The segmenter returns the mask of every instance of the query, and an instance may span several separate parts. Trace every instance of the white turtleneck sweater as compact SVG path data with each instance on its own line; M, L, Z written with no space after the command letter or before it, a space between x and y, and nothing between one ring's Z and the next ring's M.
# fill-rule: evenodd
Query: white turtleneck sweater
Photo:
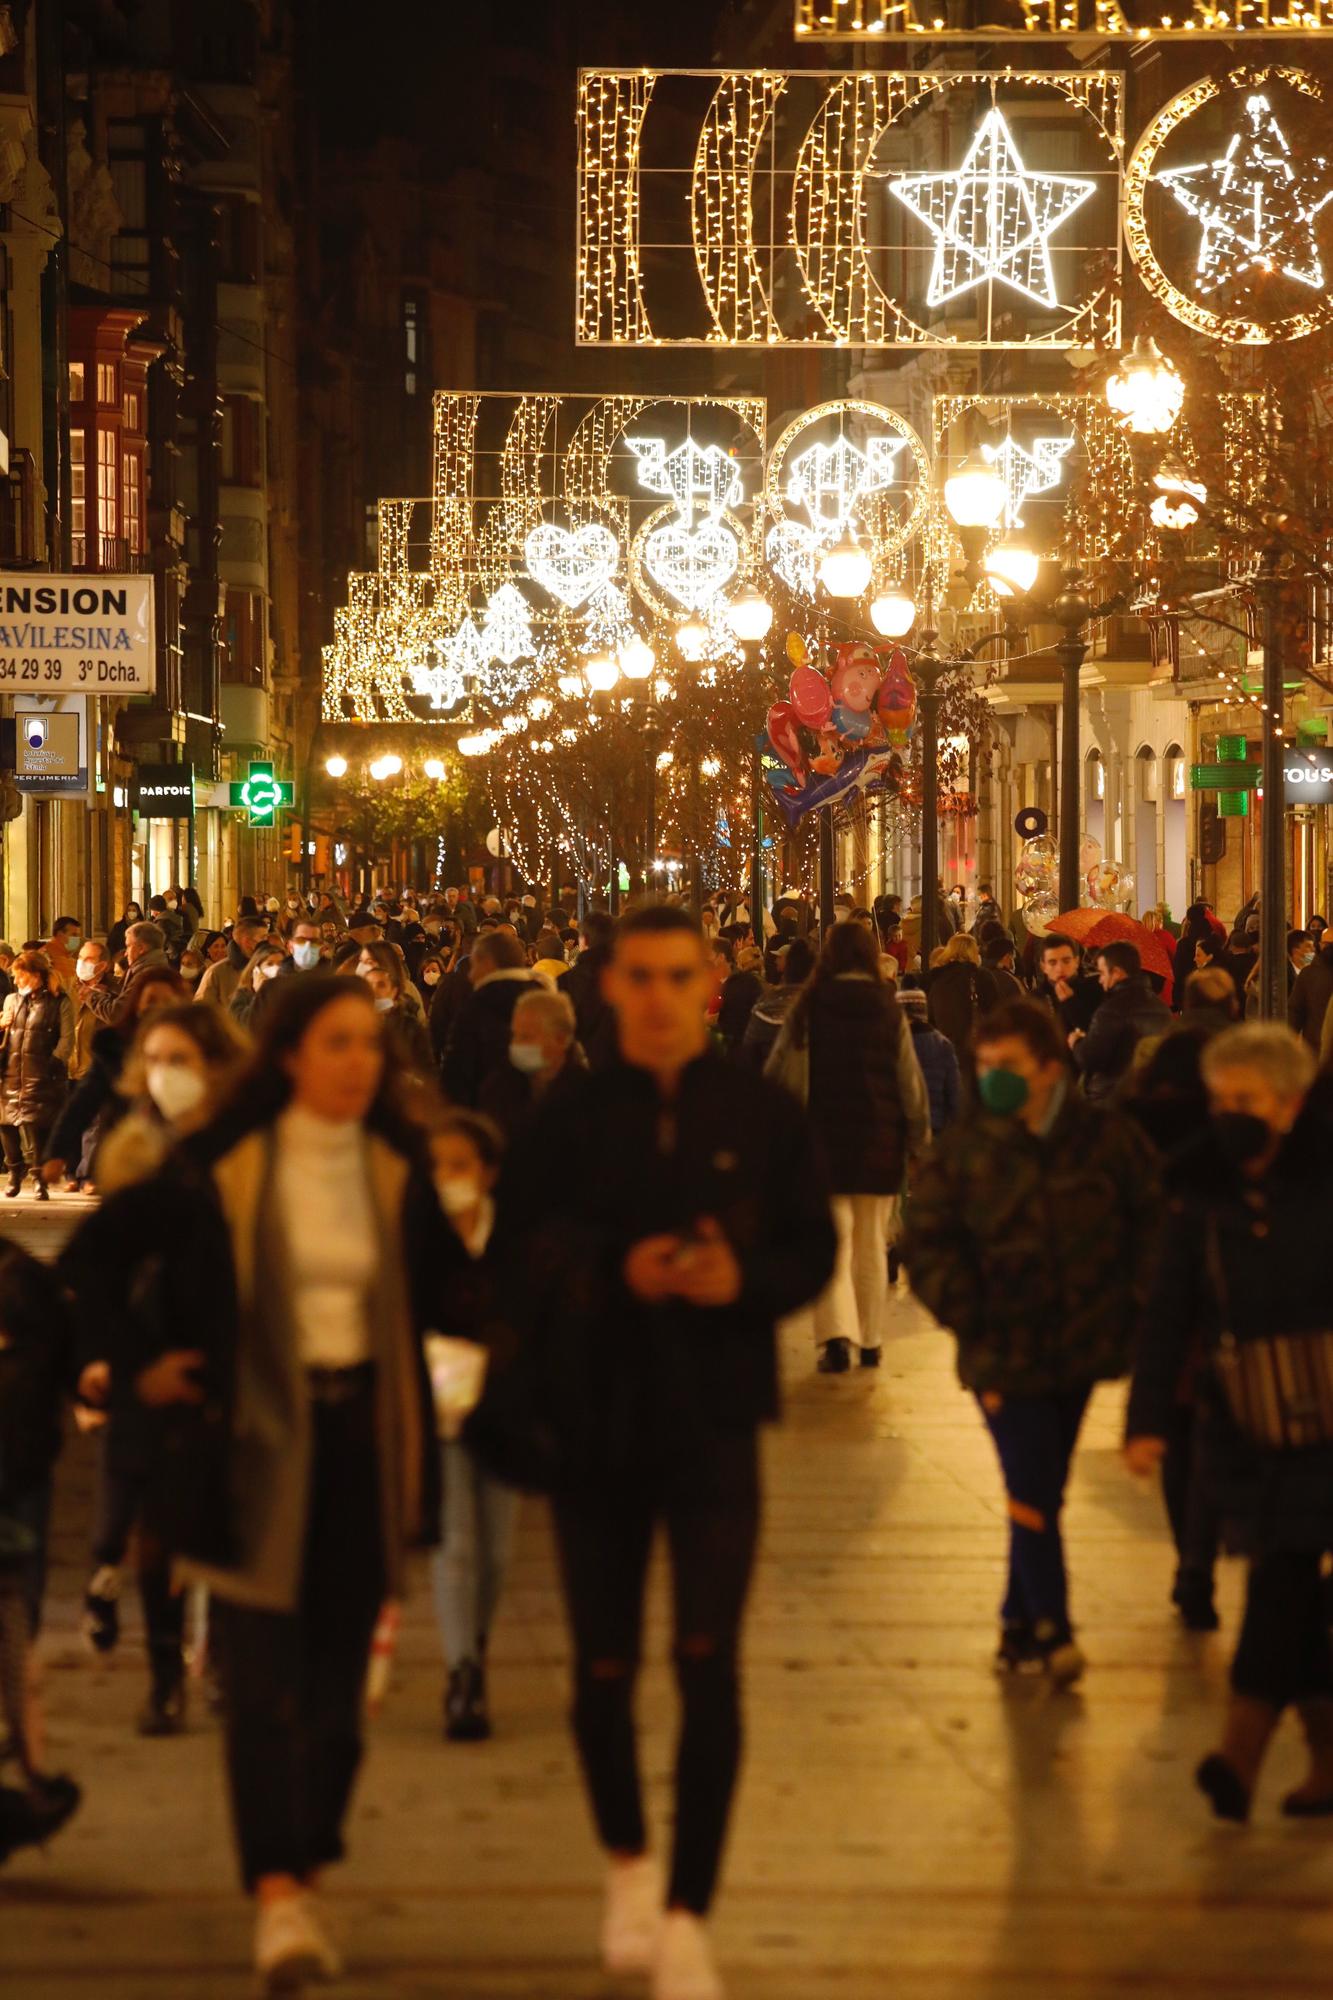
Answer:
M330 1122L292 1106L278 1120L276 1131L275 1192L284 1229L299 1354L303 1367L344 1368L366 1361L370 1355L368 1303L377 1263L378 1248L363 1130L358 1121Z

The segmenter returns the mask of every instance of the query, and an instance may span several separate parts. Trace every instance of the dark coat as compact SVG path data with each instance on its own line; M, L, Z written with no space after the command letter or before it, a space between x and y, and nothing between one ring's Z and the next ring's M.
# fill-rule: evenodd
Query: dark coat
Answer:
M458 960L439 982L429 1003L428 1025L431 1042L437 1063L442 1063L457 1014L471 991L468 961L466 957Z
M909 1141L909 1112L903 1101L898 1069L908 1025L889 989L869 979L843 977L812 984L790 1019L789 1033L807 1041L809 1050L808 1106L811 1125L824 1160L832 1189L839 1194L897 1194L902 1187Z
M936 1136L957 1117L961 1104L961 1078L958 1060L951 1041L927 1022L909 1014L908 1022L916 1057L924 1078L929 1102L932 1134Z
M1332 1323L1326 1269L1318 1253L1333 1212L1333 1123L1327 1082L1320 1082L1269 1171L1254 1183L1223 1157L1207 1129L1170 1169L1160 1261L1139 1326L1138 1350L1126 1434L1164 1437L1191 1358L1197 1356L1198 1466L1207 1493L1228 1523L1231 1546L1252 1555L1275 1549L1333 1549L1333 1446L1288 1453L1268 1451L1250 1442L1234 1425L1210 1366L1225 1319L1238 1342L1261 1335L1324 1329ZM1214 1229L1226 1294L1225 1313L1209 1271L1208 1235Z
M612 1011L601 991L601 974L610 962L610 947L594 946L582 952L575 962L559 979L557 988L569 998L575 1009L577 1038L592 1062L595 1052L613 1057L615 1050L614 1019Z
M99 1141L128 1107L115 1088L124 1063L129 1038L123 1030L103 1026L92 1037L90 1065L71 1093L47 1139L47 1157L65 1162L67 1170L73 1173L83 1156L88 1132L97 1123Z
M1050 1008L1058 1020L1063 1040L1080 1028L1086 1033L1105 996L1097 978L1090 974L1079 974L1071 983L1071 992L1067 999L1059 998L1052 983L1039 976L1033 990L1035 999Z
M471 990L460 1006L454 1020L441 1070L444 1091L453 1104L475 1107L484 1081L496 1070L509 1062L510 1027L514 1008L520 996L529 989L528 975L504 976L493 975Z
M243 1132L211 1126L174 1152L158 1174L122 1189L88 1217L61 1255L60 1272L74 1299L81 1351L110 1358L121 1393L161 1353L181 1346L201 1350L204 1403L198 1410L152 1413L160 1427L148 1513L154 1528L180 1557L241 1575L254 1537L266 1533L262 1502L270 1494L292 1507L290 1483L307 1427L291 1390L291 1337L282 1318L282 1257L268 1185L272 1127ZM420 1336L432 1328L467 1334L468 1259L443 1214L424 1166L401 1151L395 1134L368 1139L372 1184L386 1233L371 1322L381 1353L376 1406L401 1445L401 1463L380 1465L384 1489L402 1479L397 1508L385 1510L402 1539L385 1548L391 1578L400 1579L402 1543L433 1539L439 1528L439 1456ZM252 1424L243 1436L235 1430L247 1383ZM299 1538L288 1544L281 1569L299 1568ZM389 1354L390 1320L412 1344ZM267 1608L282 1609L265 1570ZM410 1493L417 1518L409 1519L404 1501ZM303 1502L295 1495L296 1528Z
M792 984L765 989L751 1010L741 1042L741 1059L757 1071L761 1072L784 1024L801 991L801 985Z
M1324 1017L1333 994L1333 943L1318 950L1313 961L1298 974L1291 990L1288 1005L1288 1023L1319 1055Z
M729 1055L737 1055L752 1011L763 992L763 982L756 973L738 971L732 973L723 984L716 1024L717 1030Z
M1041 1395L1125 1374L1153 1247L1156 1200L1151 1152L1135 1126L1119 1112L1090 1104L1068 1085L1050 1132L1035 1136L1019 1119L976 1111L944 1133L914 1177L904 1255L916 1295L957 1338L959 1379L978 1394Z
M1089 1099L1108 1096L1129 1069L1137 1046L1145 1037L1165 1035L1173 1023L1169 1007L1152 992L1146 974L1140 972L1121 981L1107 991L1083 1039L1074 1046L1074 1058Z
M60 1450L62 1402L74 1372L72 1324L61 1289L53 1273L17 1245L0 1241L0 1551L13 1535L12 1526L7 1534L3 1516L44 1481Z
M948 1038L957 1050L968 1049L976 1021L997 1005L998 989L991 970L963 961L957 961L939 967L926 975L930 1023Z
M835 1234L805 1115L784 1090L710 1052L688 1064L668 1105L650 1073L620 1062L573 1079L570 1093L547 1103L509 1161L501 1187L494 1262L510 1276L510 1310L539 1383L538 1393L561 1445L566 1480L645 1471L657 1460L687 1458L713 1434L746 1432L778 1413L775 1322L819 1294L833 1269ZM625 1286L621 1270L630 1247L649 1235L689 1232L705 1216L717 1220L742 1266L742 1291L732 1305L704 1309L681 1301L645 1306Z
M73 1005L67 994L40 988L18 997L0 1053L0 1123L48 1125L54 1121L65 1100L68 1082L66 1057L57 1050L72 1051L74 1026Z

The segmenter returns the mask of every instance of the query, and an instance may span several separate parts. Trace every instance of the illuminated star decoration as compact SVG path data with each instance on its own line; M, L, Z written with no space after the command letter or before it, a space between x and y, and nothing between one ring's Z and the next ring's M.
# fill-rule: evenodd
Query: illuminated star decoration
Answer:
M986 115L960 168L952 173L903 175L888 182L889 189L935 236L935 251L927 297L929 306L942 305L989 281L1007 284L1040 306L1059 308L1050 253L1050 236L1094 191L1095 183L1088 178L1028 171L1002 113L994 107Z
M679 517L690 524L697 504L712 519L743 500L743 479L737 463L717 445L701 447L689 438L667 455L664 438L656 437L626 438L639 463L638 480L647 491L674 499Z
M1254 93L1245 100L1246 127L1234 133L1224 155L1207 163L1162 171L1152 178L1167 188L1178 204L1202 224L1194 281L1199 292L1210 293L1252 268L1268 273L1279 272L1289 280L1320 290L1324 288L1323 266L1313 226L1316 217L1333 196L1333 186L1320 188L1294 166L1287 138L1265 95ZM1328 162L1318 157L1309 164L1326 173Z
M1060 484L1063 470L1062 460L1072 450L1075 440L1072 435L1034 437L1030 450L1008 435L999 446L983 444L981 450L987 461L999 469L1006 487L1005 525L1008 530L1024 527L1023 506L1027 499L1050 491Z

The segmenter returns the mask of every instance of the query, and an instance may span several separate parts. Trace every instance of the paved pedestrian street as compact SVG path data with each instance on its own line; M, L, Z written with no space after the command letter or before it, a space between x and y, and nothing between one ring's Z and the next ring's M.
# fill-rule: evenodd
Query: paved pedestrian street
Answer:
M1240 1576L1223 1579L1224 1634L1188 1640L1167 1609L1171 1562L1156 1494L1132 1485L1118 1461L1119 1391L1097 1396L1078 1461L1068 1519L1077 1614L1092 1666L1080 1692L995 1681L989 1668L1004 1530L1002 1498L982 1427L952 1378L950 1345L901 1293L884 1370L819 1379L799 1332L787 1337L788 1422L769 1442L767 1534L747 1645L748 1759L716 1929L735 2000L1016 2000L1038 1992L1067 2000L1206 1995L1244 2000L1327 1993L1333 1983L1333 1830L1281 1821L1276 1801L1302 1766L1293 1731L1283 1730L1249 1830L1218 1828L1189 1782L1220 1710ZM565 1724L565 1644L543 1507L529 1503L494 1649L495 1742L446 1747L438 1729L443 1677L426 1588L417 1586L351 1824L351 1859L330 1885L335 1927L349 1958L348 2000L611 2000L636 1993L596 1970L599 1870ZM85 1783L86 1807L48 1853L24 1853L0 1873L0 1992L9 2000L228 2000L251 1993L248 1914L233 1877L215 1727L199 1700L184 1740L141 1742L132 1731L145 1680L135 1624L109 1668L95 1666L76 1636L90 1485L90 1452L77 1442L62 1464L49 1627L43 1644L55 1765ZM655 1595L641 1708L659 1824L670 1764L673 1709L659 1591Z

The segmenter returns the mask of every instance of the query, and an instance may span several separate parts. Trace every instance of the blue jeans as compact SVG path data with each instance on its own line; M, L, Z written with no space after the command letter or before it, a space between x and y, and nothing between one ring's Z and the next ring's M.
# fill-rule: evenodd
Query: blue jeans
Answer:
M1067 1586L1060 1518L1069 1468L1092 1385L1082 1385L1059 1392L1038 1396L987 1397L979 1401L998 1454L1008 1497L1010 1528L1009 1580L1001 1615L1006 1626L1043 1629L1043 1635L1066 1639L1070 1633Z
M443 1543L432 1553L431 1570L437 1617L447 1664L451 1667L466 1659L480 1658L503 1587L517 1514L518 1494L486 1474L462 1442L451 1440L440 1443L444 1494Z

